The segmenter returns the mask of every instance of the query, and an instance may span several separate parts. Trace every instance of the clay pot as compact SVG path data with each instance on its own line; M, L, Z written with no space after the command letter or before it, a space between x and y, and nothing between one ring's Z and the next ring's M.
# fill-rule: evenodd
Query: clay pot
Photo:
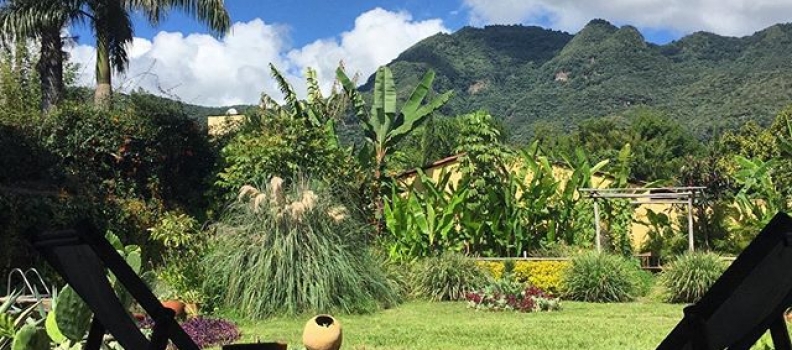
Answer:
M303 344L307 350L337 350L341 347L342 339L342 328L340 322L329 315L318 315L307 321L303 334Z
M176 317L177 316L178 317L184 315L185 309L185 305L186 304L181 301L175 300L169 300L161 302L163 306L170 309L174 311Z

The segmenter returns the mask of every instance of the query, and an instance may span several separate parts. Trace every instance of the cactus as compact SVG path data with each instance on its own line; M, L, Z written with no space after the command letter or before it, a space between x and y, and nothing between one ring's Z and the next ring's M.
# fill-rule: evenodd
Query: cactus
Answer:
M54 306L52 312L55 313L54 321L61 334L70 340L77 341L81 341L87 332L91 321L92 312L81 298L70 286L66 286L60 293Z
M45 329L49 337L57 344L65 343L69 340L63 335L58 327L56 317L56 313L53 309L47 316L45 323Z
M26 324L15 334L11 350L49 350L50 340L45 331L37 326L36 324Z

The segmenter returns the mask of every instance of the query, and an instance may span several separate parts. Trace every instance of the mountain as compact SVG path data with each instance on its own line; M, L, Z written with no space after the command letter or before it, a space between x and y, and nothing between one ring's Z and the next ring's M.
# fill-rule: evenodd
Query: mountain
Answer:
M649 44L637 29L631 26L617 27L603 20L593 20L575 35L533 26L489 26L482 28L466 27L452 34L437 34L422 41L405 51L389 64L400 87L413 87L424 72L431 68L437 72L435 91L455 90L456 95L442 112L447 115L457 115L483 109L502 119L511 134L512 141L521 142L531 136L534 122L551 122L569 129L583 119L618 114L638 106L649 106L664 112L703 139L709 138L723 130L734 128L751 119L766 126L783 106L792 103L792 62L787 54L792 51L792 24L778 24L742 38L726 37L700 31L664 45ZM373 76L362 89L370 90L373 84Z

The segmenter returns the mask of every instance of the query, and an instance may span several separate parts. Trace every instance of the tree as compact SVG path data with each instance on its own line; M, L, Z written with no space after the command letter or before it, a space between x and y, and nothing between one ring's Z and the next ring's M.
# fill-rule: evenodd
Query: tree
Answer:
M38 73L41 92L41 110L49 111L60 102L63 95L63 65L64 59L63 42L60 36L60 30L67 24L70 14L60 7L60 3L53 1L21 0L2 1L2 9L0 9L0 27L4 40L20 41L32 37L40 38L40 56L36 68Z
M402 106L397 110L397 93L391 70L387 66L382 66L376 71L373 100L370 111L366 111L366 107L364 99L353 83L347 76L343 69L336 69L337 77L352 102L353 108L363 130L364 136L368 146L361 150L363 157L371 160L374 168L372 183L372 193L377 219L381 216L382 209L381 194L383 175L386 168L386 157L394 152L396 144L424 122L434 112L443 106L452 96L451 90L423 104L430 91L435 75L434 71L427 72Z
M133 31L130 13L136 11L141 12L153 25L157 24L170 9L179 9L207 24L210 29L218 33L224 33L229 29L230 20L222 0L8 0L3 3L1 20L3 33L11 33L18 38L34 37L42 40L40 66L42 89L45 96L42 106L48 109L57 102L62 94L63 57L60 30L69 24L86 23L91 27L96 38L97 59L95 100L96 104L105 107L109 106L112 89L111 84L112 68L123 73L129 61L125 46L133 41Z

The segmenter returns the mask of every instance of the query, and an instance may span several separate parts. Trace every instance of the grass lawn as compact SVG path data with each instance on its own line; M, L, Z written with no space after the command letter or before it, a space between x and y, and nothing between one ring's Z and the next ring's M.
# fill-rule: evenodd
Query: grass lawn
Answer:
M654 349L682 317L682 305L670 305L657 302L610 304L563 302L561 312L539 313L485 312L467 309L465 303L434 303L415 301L401 305L397 308L369 315L343 316L339 317L343 327L344 336L343 349L361 350L384 349L553 349ZM301 348L301 336L303 327L309 316L295 318L282 318L252 323L240 323L246 341L269 341L276 340L288 342L290 348Z

